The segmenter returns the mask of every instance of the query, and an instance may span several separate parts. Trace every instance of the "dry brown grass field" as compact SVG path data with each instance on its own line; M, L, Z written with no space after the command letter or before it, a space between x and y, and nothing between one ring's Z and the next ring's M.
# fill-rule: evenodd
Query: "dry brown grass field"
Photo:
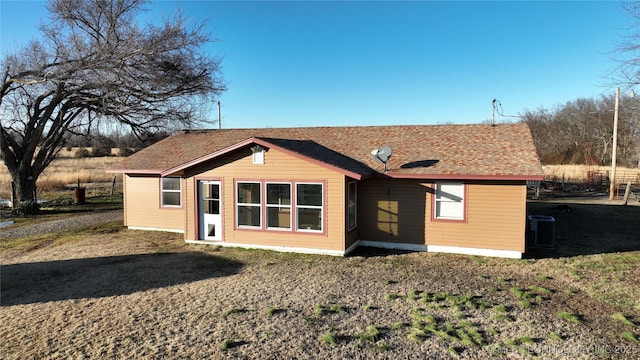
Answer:
M75 185L79 180L81 184L89 184L89 193L92 188L103 187L112 182L114 178L114 174L108 174L104 172L106 168L120 160L120 157L94 157L76 158L60 157L52 162L52 163L39 178L37 184L37 188L39 192L39 196L44 192L64 190ZM4 163L0 163L0 197L9 198L11 187L11 178ZM115 180L121 184L122 179L119 174Z
M599 166L577 165L545 165L543 167L546 180L561 181L584 183L588 181L588 172L595 172L601 174L608 174L611 170L611 166ZM636 168L616 167L616 178L621 179L638 179L640 182L640 169Z

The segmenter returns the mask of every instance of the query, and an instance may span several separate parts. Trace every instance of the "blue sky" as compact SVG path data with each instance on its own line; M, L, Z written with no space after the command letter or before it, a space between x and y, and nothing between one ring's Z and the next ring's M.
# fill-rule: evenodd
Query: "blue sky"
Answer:
M631 23L618 2L609 1L525 2L496 1L492 2L427 1L405 2L341 2L291 1L283 2L157 1L151 3L145 17L156 21L181 8L186 18L194 22L207 20L207 28L218 41L208 47L211 54L224 56L222 67L229 90L221 95L223 128L254 127L476 123L491 119L491 99L499 99L504 115L517 115L528 109L550 108L581 97L595 97L612 93L615 85L608 82L607 75L615 66L611 54ZM39 34L36 27L46 15L43 1L0 1L0 45L3 52L17 48Z

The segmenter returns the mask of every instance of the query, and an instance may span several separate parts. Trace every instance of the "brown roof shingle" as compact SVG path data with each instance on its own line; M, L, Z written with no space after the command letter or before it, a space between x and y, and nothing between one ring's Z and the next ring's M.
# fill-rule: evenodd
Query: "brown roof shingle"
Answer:
M541 179L543 175L542 168L528 126L522 122L518 124L428 125L378 126L275 128L249 129L190 130L177 133L136 153L114 165L110 172L141 173L162 173L169 169L179 168L200 159L253 138L266 142L313 160L364 176L383 172L383 166L372 159L371 151L385 145L394 149L388 164L388 176L399 177L478 179L485 178Z

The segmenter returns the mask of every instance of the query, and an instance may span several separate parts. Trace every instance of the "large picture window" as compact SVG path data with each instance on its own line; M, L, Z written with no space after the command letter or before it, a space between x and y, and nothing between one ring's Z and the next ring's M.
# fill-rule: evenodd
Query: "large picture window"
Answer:
M237 207L237 227L244 227L261 228L261 213L262 209L261 202L261 184L258 182L237 182L237 202L236 200Z
M348 218L347 220L348 226L348 230L355 228L357 224L356 220L357 218L357 183L355 181L348 183L347 206L347 214Z
M280 229L287 230L291 229L291 184L287 183L266 183L266 192L267 196L266 203L266 213L267 229Z
M181 207L181 177L163 177L161 180L161 205L164 207Z
M300 231L309 231L318 232L323 230L323 185L314 183L296 183L296 217L297 223L296 229Z
M314 233L322 233L324 229L324 218L325 204L323 183L273 181L240 181L236 183L236 227L240 229L246 229L276 231L292 231Z
M435 218L438 219L463 220L465 213L465 188L463 183L455 182L444 182L435 184Z

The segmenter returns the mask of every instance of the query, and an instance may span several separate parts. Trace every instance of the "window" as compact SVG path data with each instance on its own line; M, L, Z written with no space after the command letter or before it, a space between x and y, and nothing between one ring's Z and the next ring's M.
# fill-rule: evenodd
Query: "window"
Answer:
M266 183L266 192L267 196L266 203L266 218L267 228L272 229L283 229L287 230L291 229L291 184L287 183Z
M161 205L164 207L181 207L181 177L163 177L161 180Z
M296 214L297 224L296 229L300 231L312 231L317 232L323 230L323 184L307 183L296 183Z
M258 182L237 182L237 227L261 227L261 184Z
M347 206L348 226L348 231L356 227L357 209L357 184L355 181L348 184Z
M441 219L464 220L464 204L465 188L463 183L446 182L448 183L436 183L435 196L435 219Z
M207 182L202 182L202 191L203 213L207 214L220 215L220 186L221 185Z
M255 146L251 148L252 152L252 163L255 164L264 164L264 156L265 152L264 148L258 145Z
M316 233L322 233L324 229L324 183L305 183L269 181L242 181L236 183L236 228L246 229L276 231L292 231Z

